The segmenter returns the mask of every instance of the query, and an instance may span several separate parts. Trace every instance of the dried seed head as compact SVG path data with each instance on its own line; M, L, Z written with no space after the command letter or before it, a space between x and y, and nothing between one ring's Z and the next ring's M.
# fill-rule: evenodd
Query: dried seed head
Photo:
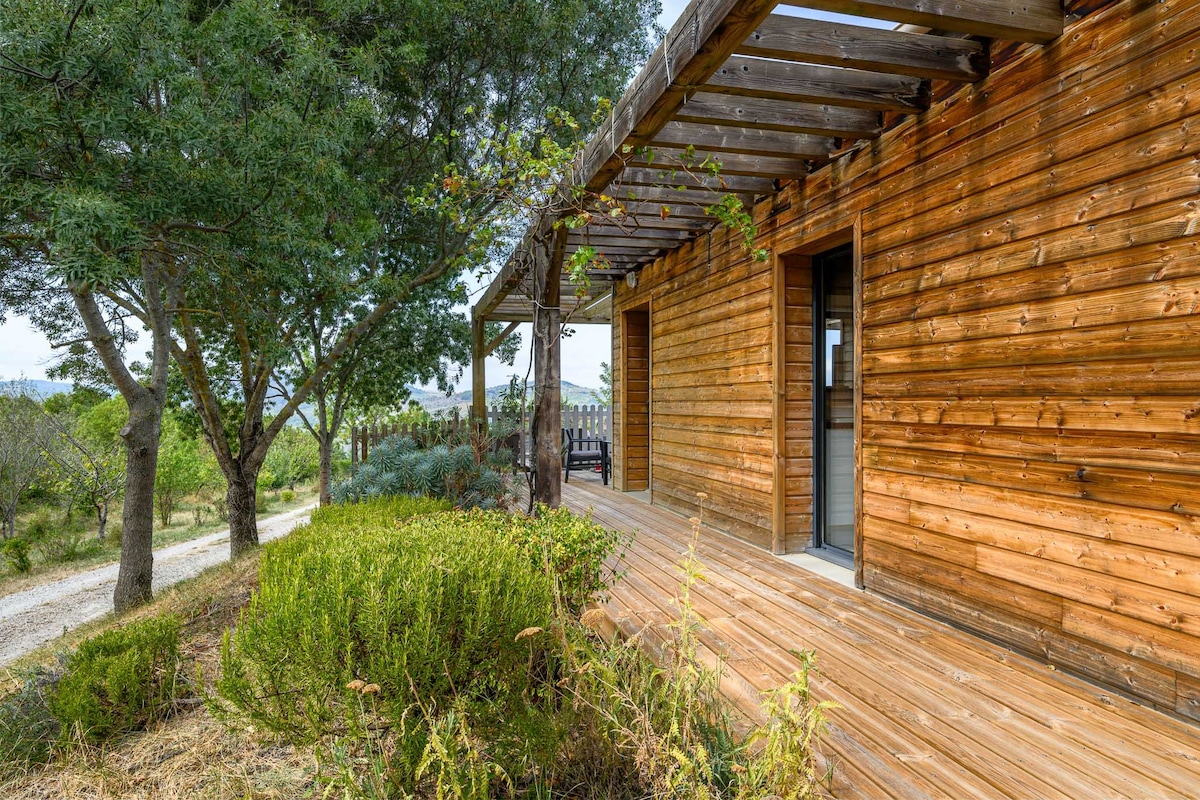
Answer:
M381 687L377 684L371 683L365 685L362 689L362 693L365 695L372 695L381 693Z
M698 517L690 517L689 522L694 526L699 526L701 523L701 519Z
M346 685L346 688L355 691L361 691L365 685L366 685L364 681L355 679L357 680L353 680Z
M697 492L696 496L701 500L705 500L709 497L707 493L703 492Z
M524 629L517 634L514 641L519 642L525 639L530 638L545 631L543 628L536 626L532 626Z
M581 624L585 627L591 630L599 630L600 628L607 619L607 615L602 609L596 608L591 608L584 612L580 619Z

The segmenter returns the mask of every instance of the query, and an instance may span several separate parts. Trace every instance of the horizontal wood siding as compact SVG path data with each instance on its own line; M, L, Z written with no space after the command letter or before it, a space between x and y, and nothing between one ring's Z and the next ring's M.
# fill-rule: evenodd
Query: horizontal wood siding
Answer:
M618 284L617 308L627 308L652 298L651 333L651 489L653 501L692 516L700 511L698 494L705 493L703 517L707 523L769 549L772 535L772 284L770 263L752 261L736 240L720 234L684 246L641 272L637 289Z
M623 420L618 432L614 484L623 491L642 491L648 488L649 474L649 312L645 307L622 312L619 343L614 346L614 357L621 366L621 379L619 383L620 413L615 413L614 418Z
M757 206L760 242L777 254L817 252L819 243L861 218L863 336L861 437L864 581L867 587L1166 709L1200 719L1200 288L1200 129L1194 117L1200 101L1200 1L1176 3L1118 2L1088 16L1046 47L1024 46L982 81L949 93L935 86L936 105ZM770 287L721 231L646 269L662 319L656 319L654 476L662 501L687 510L686 493L703 488L721 524L762 545L775 493L759 436L770 437ZM808 385L798 370L788 421L806 425ZM810 475L790 469L784 496L791 505L811 487ZM709 440L677 441L682 430L718 433Z

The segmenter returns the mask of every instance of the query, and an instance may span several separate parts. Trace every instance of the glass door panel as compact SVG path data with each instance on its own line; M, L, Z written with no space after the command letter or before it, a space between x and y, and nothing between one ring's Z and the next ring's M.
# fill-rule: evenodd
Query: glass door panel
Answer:
M815 293L814 333L816 340L814 351L814 406L815 502L816 546L852 557L854 548L854 349L857 344L854 340L853 253L850 245L820 255L814 259Z

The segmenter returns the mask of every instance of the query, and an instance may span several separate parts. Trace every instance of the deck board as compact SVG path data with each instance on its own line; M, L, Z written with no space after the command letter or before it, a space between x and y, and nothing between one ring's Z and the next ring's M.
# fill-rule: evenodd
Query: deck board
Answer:
M701 639L701 657L725 664L723 688L744 712L756 717L759 694L780 684L800 663L789 649L815 649L820 673L814 680L814 695L838 702L824 745L826 756L836 764L832 794L840 798L1200 798L1200 728L1153 710L874 595L853 590L778 559L741 540L704 527L695 547L706 577L692 589L693 605L709 627ZM605 608L614 626L627 635L639 632L652 644L663 641L663 625L677 613L673 603L682 576L675 565L684 557L693 534L688 519L583 479L563 486L563 503L609 527L637 533L626 557L627 577L615 587Z

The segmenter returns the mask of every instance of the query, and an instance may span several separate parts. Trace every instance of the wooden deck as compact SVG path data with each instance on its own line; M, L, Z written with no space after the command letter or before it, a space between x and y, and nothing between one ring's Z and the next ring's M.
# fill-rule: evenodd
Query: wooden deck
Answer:
M817 697L839 702L823 750L835 763L833 795L840 798L1056 798L1079 800L1111 798L1200 798L1200 728L1147 708L871 594L850 589L774 557L735 538L704 529L697 552L705 568L705 581L693 589L694 604L709 628L703 640L708 657L721 656L725 664L725 691L752 714L760 692L778 685L799 666L790 649L814 649L818 655ZM578 512L589 511L604 525L638 533L627 556L628 570L606 607L613 621L627 635L649 626L650 634L670 618L680 576L675 567L692 539L689 521L585 479L563 486L563 503Z

